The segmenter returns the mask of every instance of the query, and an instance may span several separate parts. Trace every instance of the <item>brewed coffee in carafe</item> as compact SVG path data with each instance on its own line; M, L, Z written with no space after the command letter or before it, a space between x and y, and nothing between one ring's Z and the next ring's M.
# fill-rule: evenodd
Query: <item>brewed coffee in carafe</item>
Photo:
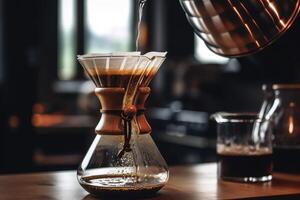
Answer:
M165 185L168 180L169 173L167 165L152 139L150 135L151 128L146 119L144 113L145 109L144 104L150 93L149 83L156 73L163 62L165 58L166 53L156 53L154 52L143 55L137 52L130 53L104 54L99 54L79 56L78 59L87 74L96 86L95 92L101 103L101 119L96 128L97 135L81 164L78 170L78 180L82 187L92 194L100 196L113 195L145 195L150 194L159 190Z

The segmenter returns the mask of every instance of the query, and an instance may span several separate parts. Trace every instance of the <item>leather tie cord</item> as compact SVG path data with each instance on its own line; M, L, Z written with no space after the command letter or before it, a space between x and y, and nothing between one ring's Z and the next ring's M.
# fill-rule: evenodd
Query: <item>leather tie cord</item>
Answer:
M121 116L123 120L124 127L123 131L124 137L124 142L122 150L118 153L118 158L121 159L125 153L125 152L129 152L132 151L131 146L130 148L130 143L132 132L132 126L131 121L132 123L133 118L137 111L136 112L136 107L132 105L133 106L129 106L126 108L124 110L121 114Z

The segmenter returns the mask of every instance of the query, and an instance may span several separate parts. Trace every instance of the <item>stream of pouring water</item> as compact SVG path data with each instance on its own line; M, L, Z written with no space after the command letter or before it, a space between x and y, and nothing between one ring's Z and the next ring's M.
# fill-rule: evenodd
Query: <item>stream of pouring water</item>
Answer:
M143 9L145 4L147 0L138 0L138 19L137 28L136 45L136 51L140 50L139 49L140 30L141 23L142 21L143 13ZM139 170L138 160L142 158L139 158L139 155L135 154L137 153L133 151L133 157L135 168L136 180L135 180L137 184L139 182L138 175L137 177ZM132 129L136 129L134 130L138 129L136 127ZM133 144L136 145L138 144Z
M139 0L138 17L137 31L136 46L136 51L140 50L139 49L139 45L140 33L140 28L142 20L143 13L143 9L145 4L147 0Z

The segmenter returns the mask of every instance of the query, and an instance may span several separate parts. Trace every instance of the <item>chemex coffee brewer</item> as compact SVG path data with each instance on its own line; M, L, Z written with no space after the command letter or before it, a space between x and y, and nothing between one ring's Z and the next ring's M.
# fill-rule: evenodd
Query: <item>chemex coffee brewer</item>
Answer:
M82 187L92 194L101 196L110 195L127 195L132 196L149 194L158 191L165 185L168 180L169 173L167 165L152 139L150 135L151 128L146 119L144 113L145 109L144 104L150 93L149 83L152 79L165 59L166 53L153 52L142 55L138 52L127 53L98 54L78 56L78 59L87 74L96 86L95 92L100 101L102 117L96 129L97 135L82 162L78 170L78 180Z

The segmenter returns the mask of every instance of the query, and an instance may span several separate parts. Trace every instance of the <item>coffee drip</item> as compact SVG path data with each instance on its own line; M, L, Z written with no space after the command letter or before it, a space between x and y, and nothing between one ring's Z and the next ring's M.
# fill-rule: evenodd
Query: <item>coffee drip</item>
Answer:
M151 129L144 115L144 104L150 93L149 83L155 75L165 58L166 53L159 53L153 52L142 55L138 52L130 53L106 54L98 54L79 56L78 59L87 74L94 83L96 87L95 92L100 101L102 117L95 130L97 134L95 139L78 170L78 179L80 184L89 192L96 195L117 194L137 194L157 191L164 186L168 179L168 169L166 164L150 135Z

